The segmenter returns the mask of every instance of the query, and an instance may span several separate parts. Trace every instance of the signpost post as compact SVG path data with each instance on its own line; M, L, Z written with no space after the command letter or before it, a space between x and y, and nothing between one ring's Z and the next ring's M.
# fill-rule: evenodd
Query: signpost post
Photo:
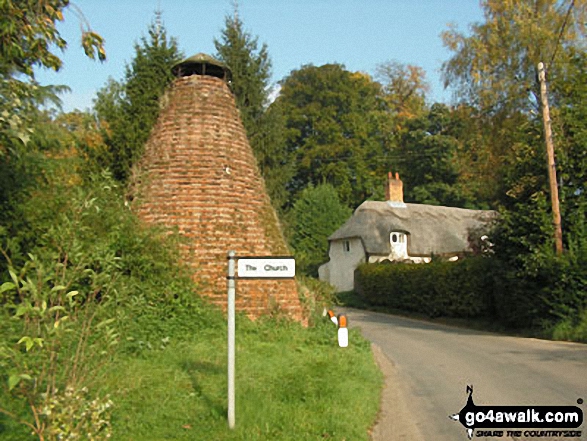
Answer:
M236 291L235 278L262 279L274 279L295 278L295 259L289 256L283 257L241 257L237 259L235 251L228 251L228 272L227 276L228 296L227 312L228 318L228 424L230 429L233 429L235 425L235 303ZM235 260L237 268L237 275L235 275Z
M228 424L230 429L233 429L235 424L235 255L235 251L229 251L228 256L228 274L227 278L228 286L228 303L227 307L228 323Z

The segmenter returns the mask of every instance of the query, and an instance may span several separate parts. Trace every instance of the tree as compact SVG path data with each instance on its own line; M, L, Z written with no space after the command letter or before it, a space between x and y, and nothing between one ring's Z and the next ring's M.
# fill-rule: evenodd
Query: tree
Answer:
M328 237L349 218L352 213L350 209L339 201L337 192L331 184L322 184L315 187L311 185L304 189L292 209L289 217L292 231L291 244L295 252L297 264L301 271L309 275L317 276L318 267L328 260Z
M541 136L534 131L540 103L539 84L537 78L537 64L542 61L547 65L552 110L556 140L560 145L556 152L558 165L564 168L567 156L575 142L571 140L576 132L569 127L580 125L582 104L575 97L580 95L583 87L576 79L582 77L578 55L584 53L585 22L587 17L587 2L583 0L521 0L510 2L487 0L482 3L485 14L485 22L472 25L470 36L465 36L453 29L444 33L443 40L455 54L443 67L446 84L458 87L458 96L476 109L476 130L470 131L481 133L484 145L477 146L477 151L494 170L501 170L500 175L509 180L498 182L502 190L501 201L507 205L514 183L510 176L516 176L516 181L525 181L517 170L506 170L507 167L520 167L520 159L515 146L530 145L542 156L542 146L532 137ZM563 185L562 192L572 199L574 192L582 193L577 187L570 194ZM558 114L566 120L562 125L556 122ZM532 175L534 171L521 167ZM572 174L581 175L576 168ZM580 179L572 179L575 186Z
M584 43L587 9L585 0L526 0L508 1L484 0L485 22L471 27L471 36L465 36L453 29L444 34L445 44L456 53L444 66L445 84L457 87L457 96L472 107L482 144L476 151L487 157L495 175L500 175L500 217L491 239L495 246L496 309L503 321L518 327L554 324L560 320L568 338L568 331L585 329L585 292L587 244L585 226L585 131L585 48ZM546 63L550 90L551 113L555 135L557 170L562 181L561 195L565 252L561 257L554 254L553 229L545 166L542 122L539 118L540 95L536 72L539 61Z
M159 112L159 99L174 77L171 72L171 67L181 59L182 55L174 38L169 38L162 22L162 12L156 11L154 21L148 26L148 37L142 37L139 43L135 43L135 55L130 64L126 66L125 77L121 83L112 79L99 91L94 106L99 119L105 123L103 135L108 149L107 156L102 161L108 165L116 179L125 183L130 175L132 167L143 154L144 146L157 119Z
M309 184L331 183L337 191L340 199L346 205L357 206L375 192L389 165L384 156L388 152L392 139L391 119L381 93L381 87L365 74L349 72L340 64L330 64L319 67L308 65L294 71L282 81L280 95L272 105L281 111L285 119L285 143L290 162L296 165L295 173L287 186L292 201Z
M38 179L42 176L42 155L62 143L47 111L40 110L44 104L60 105L57 93L64 90L64 86L40 86L34 79L35 68L49 68L57 71L61 66L61 59L53 52L66 48L67 43L59 34L56 23L63 20L63 11L70 5L67 0L38 1L32 0L25 2L0 2L0 91L0 235L2 240L17 234L22 224L18 208L29 191L38 186ZM82 45L88 57L103 60L105 56L102 37L92 31L79 9L73 7L82 25Z
M433 105L429 111L420 117L407 121L405 129L400 133L400 144L397 150L398 159L397 164L405 184L405 199L412 202L436 205L444 205L471 208L475 207L476 197L474 189L470 188L471 182L462 183L460 179L462 165L458 159L461 143L458 138L460 130L458 118L446 105L437 103Z
M377 66L376 73L376 79L381 82L385 98L391 111L398 119L402 120L420 116L426 109L426 95L429 91L429 84L426 82L424 70L420 67L412 65L400 63L396 61L388 61Z
M554 113L556 139L557 145L557 171L562 183L560 188L563 223L567 234L567 246L571 245L572 241L580 238L587 241L587 225L585 221L585 213L587 209L587 64L587 53L583 51L573 51L567 68L565 77L560 76L558 81L553 84L554 93L558 98L558 107Z
M5 153L5 149L10 147L17 139L22 144L26 144L31 135L29 115L46 98L55 99L55 95L46 93L47 89L39 86L34 80L34 67L50 68L56 71L61 67L61 59L53 53L55 49L65 50L67 43L56 29L56 22L63 20L63 10L69 6L69 0L52 0L46 1L34 0L26 2L12 2L8 1L0 3L0 15L2 19L0 23L0 93L0 154ZM92 31L86 19L77 7L73 7L79 18L82 26L82 46L89 57L104 60L106 56L102 37Z
M288 202L290 196L285 185L292 179L295 169L295 164L292 163L286 149L285 138L285 118L280 109L276 106L272 106L265 112L261 118L259 130L251 140L251 144L256 156L257 162L266 185L272 204L278 213L282 214L283 208Z
M273 205L278 209L285 204L287 197L284 186L291 175L291 168L286 159L283 140L283 118L279 111L268 112L269 98L269 82L271 74L271 62L266 43L259 46L258 39L246 31L235 7L234 16L226 16L220 39L213 39L217 52L217 57L231 69L232 75L230 86L235 96L236 103L252 149L254 153Z
M213 39L217 52L217 57L231 69L232 79L230 86L235 95L236 103L241 113L241 117L247 134L250 139L254 138L260 128L259 122L265 112L266 107L268 103L269 83L271 72L271 63L268 53L267 45L263 44L258 49L258 38L245 31L243 24L236 12L233 17L225 16L225 26L222 31L221 40Z
M35 65L58 71L61 66L61 60L52 52L53 46L62 50L66 48L67 43L60 35L56 27L56 21L63 21L63 10L69 6L69 0L55 0L43 1L38 0L25 2L1 2L0 7L0 14L3 18L0 27L0 39L3 43L0 47L0 73L4 78L22 74L33 77ZM105 59L105 54L102 37L92 31L79 8L74 7L80 19L82 26L82 45L86 54L91 58Z
M484 158L473 163L471 167L473 174L486 182L485 188L494 188L502 200L510 185L503 180L509 173L503 168L515 164L517 159L513 146L529 135L525 130L532 126L540 105L540 91L537 76L537 64L541 61L547 64L550 82L556 82L558 77L564 77L572 48L581 46L585 32L585 21L587 10L585 0L521 0L511 1L483 0L482 5L485 17L484 22L472 25L468 36L453 28L443 33L444 44L453 52L453 56L442 66L445 85L454 88L456 97L469 109L471 128L467 136L470 142L468 153L471 158ZM557 97L551 95L551 104L556 107Z
M481 5L484 11L485 22L471 25L471 36L466 36L453 27L442 34L443 42L455 55L443 65L445 85L454 87L457 97L472 103L485 110L493 112L505 109L513 111L528 111L540 103L539 85L537 79L537 63L546 62L551 79L557 75L561 65L568 61L568 48L579 45L585 35L585 26L587 11L585 0L518 0L514 1L484 0Z
M58 115L54 120L54 125L60 128L61 134L61 138L69 151L73 151L81 159L80 163L80 174L82 178L88 178L98 172L108 167L104 160L107 156L107 149L103 137L103 133L99 126L99 122L96 117L92 112L75 110L75 111Z

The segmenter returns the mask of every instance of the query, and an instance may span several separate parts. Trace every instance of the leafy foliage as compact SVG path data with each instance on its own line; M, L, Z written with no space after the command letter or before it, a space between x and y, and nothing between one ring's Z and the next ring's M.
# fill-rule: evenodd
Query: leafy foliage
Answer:
M52 51L53 47L64 50L68 43L61 37L56 27L56 22L63 20L63 10L69 6L69 0L52 0L50 1L5 2L0 5L0 13L3 18L0 28L0 39L3 43L0 50L0 74L4 77L11 76L18 72L32 77L34 66L41 66L57 70L61 67L61 61ZM91 58L105 59L105 52L103 46L103 39L97 34L91 30L86 20L82 21L82 46L87 55ZM82 19L81 11L76 9Z
M302 305L305 310L305 316L308 317L310 327L316 326L319 322L324 320L323 313L324 309L332 307L337 299L335 292L334 287L328 283L319 280L315 278L302 275L298 273L296 276L298 283L298 289L300 293L300 298Z
M569 233L567 237L585 237L585 214L587 207L587 53L583 51L574 51L565 76L552 85L558 101L558 109L553 117L558 124L555 124L557 173L563 183L560 188L562 205L562 214L564 227Z
M535 119L533 115L540 113L540 89L537 73L537 66L540 61L546 64L549 82L555 83L567 76L566 67L572 56L573 50L584 50L586 6L585 1L563 0L528 0L503 2L488 0L481 2L485 21L471 25L469 36L453 28L443 33L444 45L453 52L453 56L442 66L446 86L451 86L455 92L455 97L475 110L470 115L471 127L468 144L469 158L483 158L470 164L475 181L483 183L485 187L497 190L490 197L495 201L508 190L501 178L515 161L515 154L511 147L520 142L526 142L524 128ZM557 97L551 95L551 104L556 103Z
M95 109L99 119L105 123L103 135L108 151L96 159L102 164L106 164L118 181L127 182L130 176L132 167L142 155L145 144L157 119L160 107L159 99L173 78L171 67L182 58L175 39L168 38L166 30L162 23L161 12L156 12L155 20L148 27L148 37L142 37L139 43L135 44L135 55L130 64L126 66L125 79L121 82L110 79L108 83L98 94L95 104Z
M69 386L64 392L57 391L48 401L45 407L41 409L41 415L49 421L47 435L52 438L59 439L87 439L93 441L109 440L112 434L110 419L110 410L113 404L109 397L90 400L86 396L88 392L87 388L83 388L77 391Z
M221 33L221 40L213 40L220 59L232 70L232 80L230 86L234 93L237 105L241 113L242 120L249 138L253 139L259 129L259 122L264 113L268 98L268 89L271 72L271 61L269 57L267 45L263 44L258 49L258 38L245 31L243 23L238 16L225 16L225 26Z
M535 252L529 255L521 255L516 259L496 258L494 272L496 279L495 302L498 319L508 326L519 328L543 328L548 336L555 336L555 330L560 326L564 326L566 338L572 338L585 342L587 336L584 332L585 322L585 311L587 307L587 275L585 271L586 257L586 245L583 238L579 243L575 243L562 256L558 256L550 249L539 253Z
M254 148L261 174L265 180L266 188L271 199L272 204L278 213L282 212L284 207L288 205L291 201L292 196L288 191L286 185L292 178L295 171L295 163L291 161L286 149L284 128L285 122L285 117L279 108L275 106L271 106L264 114L260 123L260 129L251 141L252 148Z
M462 148L459 138L459 121L446 105L434 104L428 111L421 116L408 121L405 128L400 134L400 146L396 149L401 159L396 161L404 182L405 194L405 199L411 202L435 205L443 205L463 207L471 207L475 205L474 199L477 196L471 188L471 182L463 183L459 182L462 167L467 167L458 162L459 152Z
M192 282L178 266L177 246L166 239L167 233L145 229L124 205L121 192L112 178L106 175L95 177L83 185L72 186L63 177L72 173L71 161L60 159L54 170L48 169L47 184L38 183L37 189L29 200L21 201L19 215L26 227L19 231L4 230L5 282L0 289L3 321L11 321L13 328L9 338L1 346L0 374L11 395L29 404L30 417L20 417L22 407L18 400L12 401L13 409L2 408L2 413L20 419L41 438L67 425L69 431L90 423L100 434L109 427L101 422L104 402L85 392L84 388L92 389L101 369L121 340L131 349L133 344L125 339L132 336L132 341L159 339L167 333L166 322L178 314L199 315L201 302L194 296ZM96 415L97 420L89 421L84 409ZM67 406L47 413L50 406Z
M291 243L296 257L297 265L302 272L315 276L317 275L317 267L328 260L328 237L351 216L352 211L339 201L337 192L331 184L322 184L315 187L311 185L302 191L289 215L290 225L292 232Z
M558 174L562 183L559 187L565 252L564 256L555 256L553 250L553 230L549 191L546 180L542 127L540 121L529 121L520 127L517 133L518 142L513 145L504 175L504 191L501 221L492 238L495 243L496 267L501 268L501 289L497 291L498 303L504 321L521 326L545 326L551 330L559 321L571 326L579 326L580 317L585 309L585 275L579 264L585 257L585 241L586 233L584 219L585 207L584 180L586 139L581 129L585 107L584 73L580 74L585 58L584 53L578 52L566 68L566 73L558 76L554 84L556 106L552 112L555 123L555 142Z
M364 74L348 72L342 65L332 64L317 67L308 65L294 71L282 81L280 94L274 104L282 113L285 119L285 142L289 160L296 164L295 174L288 184L288 190L294 198L309 184L318 185L324 182L333 185L343 203L350 206L357 206L371 195L379 185L380 178L385 175L386 162L384 157L392 138L390 131L391 121L381 94L381 87Z
M560 324L563 334L578 336L585 307L584 275L577 263L584 258L585 229L584 224L585 202L584 182L585 162L585 134L582 126L585 112L585 55L584 48L586 5L584 1L545 1L525 0L514 2L483 1L485 20L472 26L469 37L452 28L443 35L445 45L455 53L443 66L446 84L457 88L456 96L467 104L471 130L461 138L467 158L483 158L470 164L478 181L493 187L500 205L500 220L491 238L495 245L493 262L496 281L495 301L498 318L510 326L523 327L543 326L551 332ZM546 179L542 122L538 119L540 96L536 72L538 62L545 62L547 69L558 178L566 253L561 257L554 256L552 216Z
M254 153L273 205L278 209L284 205L287 199L285 184L291 176L291 164L288 163L283 140L283 115L277 111L268 111L270 86L271 62L266 43L259 46L258 39L245 30L243 23L235 10L235 15L225 17L225 26L221 33L221 38L214 40L218 58L231 69L232 75L230 86L235 96L236 103L252 149Z
M453 28L443 33L444 44L454 53L453 57L443 65L445 84L455 86L458 96L484 109L516 111L531 109L528 93L533 96L535 105L540 102L539 87L537 79L537 64L542 61L547 64L552 79L560 68L558 63L551 64L551 60L564 63L568 58L565 48L578 44L585 35L585 19L587 12L584 1L563 0L529 0L504 2L491 0L484 0L481 4L484 14L485 22L471 25L471 36L466 36Z
M395 309L426 314L430 317L457 317L466 318L491 316L493 312L493 279L491 275L491 260L484 257L478 257L455 262L437 262L419 265L382 263L378 264L362 264L356 271L356 282L359 294L368 300L371 304L384 306Z
M419 116L426 110L426 95L429 91L430 87L426 80L424 70L418 66L402 64L396 61L388 61L377 66L376 74L376 78L382 85L385 99L391 112L397 117L399 121L408 119Z
M65 49L67 43L60 35L56 27L56 23L63 20L63 10L69 6L69 0L50 0L52 1L4 2L0 3L0 13L3 19L0 25L0 86L0 156L15 145L26 145L32 133L33 122L30 116L36 112L36 106L40 105L48 98L55 100L55 88L44 88L34 81L34 67L42 67L57 70L61 67L61 59L52 52L56 49ZM105 54L102 37L91 30L79 9L75 8L82 23L82 45L86 54L91 58L105 59Z

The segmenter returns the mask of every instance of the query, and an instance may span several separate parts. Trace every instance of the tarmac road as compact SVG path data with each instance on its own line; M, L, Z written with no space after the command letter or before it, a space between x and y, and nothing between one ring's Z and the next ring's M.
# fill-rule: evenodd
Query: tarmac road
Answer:
M373 441L418 440L455 441L468 439L465 429L458 421L449 420L449 415L459 412L467 402L466 385L473 385L473 398L476 406L489 405L578 406L587 420L587 345L498 335L437 324L379 313L343 308L339 308L336 313L346 313L350 327L360 327L363 336L375 344L375 353L390 384L384 393L380 418L373 432ZM484 437L479 439L523 440L528 439L554 441L557 437L508 437L504 430L504 437ZM582 436L568 439L587 440L587 421L581 427Z

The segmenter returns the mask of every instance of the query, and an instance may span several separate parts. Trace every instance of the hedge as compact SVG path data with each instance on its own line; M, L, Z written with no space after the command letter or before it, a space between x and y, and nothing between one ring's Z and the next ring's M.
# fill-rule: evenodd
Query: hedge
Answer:
M495 307L493 299L494 283L492 275L491 260L483 257L475 257L452 262L433 262L429 264L405 264L385 263L360 265L355 272L355 291L373 305L426 314L431 317L459 317L466 318L495 316Z
M542 329L543 335L550 335L554 338L587 342L587 247L583 246L575 250L570 250L561 256L538 256L532 264L525 267L493 257L476 256L453 262L434 262L427 264L406 264L396 263L362 264L355 272L355 291L373 305L393 309L426 314L431 317L483 318L492 320L512 329Z

